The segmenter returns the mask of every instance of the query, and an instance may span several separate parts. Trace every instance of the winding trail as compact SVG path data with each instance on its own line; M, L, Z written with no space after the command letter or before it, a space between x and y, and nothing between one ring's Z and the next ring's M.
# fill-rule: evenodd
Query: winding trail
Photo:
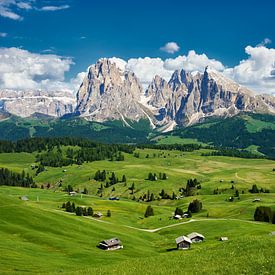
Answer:
M176 223L153 229L146 229L122 224L118 224L103 220L98 219L93 217L83 216L85 218L90 220L94 220L94 221L108 224L113 225L125 227L127 228L145 232L154 233L162 230L165 229L182 225L195 222L214 221L236 221L260 225L265 224L260 222L254 221L245 220L234 218L207 218L195 219L191 219L187 221ZM49 210L44 209L44 210L52 212L56 212L65 214L74 215L76 215L73 213L65 212L61 210Z

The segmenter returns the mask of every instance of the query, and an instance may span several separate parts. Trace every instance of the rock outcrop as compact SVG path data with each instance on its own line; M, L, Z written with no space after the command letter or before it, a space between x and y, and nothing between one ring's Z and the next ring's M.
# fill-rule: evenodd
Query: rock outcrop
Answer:
M24 91L4 90L0 90L0 111L22 117L29 117L36 114L40 114L53 117L62 117L63 115L73 113L74 111L76 101L74 95L70 92L58 91L52 92L40 91L42 90L34 91Z
M101 59L94 65L90 66L88 73L84 79L77 94L77 105L76 110L81 116L91 120L101 121L112 120L122 120L127 124L126 119L134 120L136 121L146 116L145 115L139 103L142 93L142 87L137 78L133 72L123 71L116 67L116 65L107 59Z

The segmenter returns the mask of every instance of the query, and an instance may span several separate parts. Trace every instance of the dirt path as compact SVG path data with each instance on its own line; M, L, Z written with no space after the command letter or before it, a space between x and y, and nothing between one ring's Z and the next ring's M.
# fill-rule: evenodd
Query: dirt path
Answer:
M191 219L187 221L177 223L153 229L148 229L140 228L132 226L125 225L121 224L117 224L107 221L91 217L85 216L84 217L84 218L98 222L109 224L111 225L122 226L127 228L145 232L154 233L162 230L165 229L182 225L195 222L214 221L236 221L249 223L254 224L259 224L257 225L264 224L264 223L254 221L244 220L233 218L207 218L195 219ZM49 210L44 209L44 210L52 212L56 212L65 214L76 215L73 213L65 212L61 210Z
M239 174L236 172L235 175L236 178L241 180L245 181L247 180L243 178L237 175Z

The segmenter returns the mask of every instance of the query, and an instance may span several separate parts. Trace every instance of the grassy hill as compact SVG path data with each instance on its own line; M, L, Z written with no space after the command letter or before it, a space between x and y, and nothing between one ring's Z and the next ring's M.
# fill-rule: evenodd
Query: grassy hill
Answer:
M248 114L242 114L231 118L221 119L208 119L203 123L181 129L176 130L170 133L165 134L155 138L158 142L163 144L176 142L181 143L190 140L190 139L195 142L210 144L215 146L239 148L243 149L252 150L260 154L264 154L271 158L275 158L275 116L269 115L246 113Z
M120 121L113 121L101 123L85 121L87 120L79 118L56 119L47 117L27 118L21 118L12 116L0 121L0 140L14 140L23 139L31 137L63 137L67 136L74 137L82 137L106 143L143 143L148 142L147 136L151 131L149 121L145 120L141 120L138 122L127 121L131 127L127 127Z
M275 239L270 232L275 230L272 224L253 221L253 215L256 207L260 205L269 206L275 209L274 201L275 185L275 161L263 159L245 159L220 156L201 156L210 149L202 149L191 152L173 151L154 149L135 149L139 157L124 153L125 161L114 161L102 160L64 167L48 167L37 176L32 168L37 153L0 153L0 167L4 167L16 172L24 171L31 174L38 186L50 183L49 189L0 186L0 215L1 219L0 230L0 274L23 273L107 274L261 274L274 274L275 268L273 259ZM157 196L163 188L170 195L173 191L179 196L179 188L184 187L189 178L197 178L202 185L193 196L181 198L177 200L164 199L145 202L136 199L150 191ZM125 174L127 179L126 183L120 183L104 188L101 197L97 192L101 183L94 179L95 171L104 169L109 173L114 172L119 179ZM203 243L193 245L189 251L176 251L175 238L194 231L202 233L206 238ZM92 207L95 212L100 211L105 215L100 219L89 217L80 217L64 211L60 206L69 200L79 206ZM190 202L198 198L203 204L202 212L196 213L190 219L176 220L171 218L176 206L186 210ZM118 251L102 251L96 247L99 241L117 236L125 247ZM87 187L88 193L69 196L63 189L69 184L79 192ZM149 172L167 174L168 179L152 181L146 179ZM252 194L248 191L253 184L268 189L269 193ZM144 218L145 210L149 204L153 207L155 216ZM234 194L237 188L241 197L229 203L228 198ZM228 236L229 242L218 241L220 236ZM135 187L134 194L128 189L134 181ZM119 201L108 200L110 196L120 197ZM28 196L28 201L19 200L19 196ZM221 191L217 195L212 192L217 188ZM106 216L107 210L111 210L111 217ZM261 202L252 202L257 197ZM62 181L62 187L55 184Z
M247 150L255 154L265 155L271 158L275 158L275 116L269 115L247 113L238 115L234 117L225 119L219 118L210 118L199 124L188 127L175 130L165 134L161 134L157 129L151 130L149 120L140 120L139 122L127 121L131 127L126 126L120 121L111 121L102 123L90 122L80 118L75 117L64 119L55 119L47 117L37 117L24 119L12 116L0 121L0 139L9 140L16 140L31 137L62 137L66 136L77 137L83 137L106 143L144 143L173 144L177 143L180 144L197 143L203 145L210 145L243 149Z

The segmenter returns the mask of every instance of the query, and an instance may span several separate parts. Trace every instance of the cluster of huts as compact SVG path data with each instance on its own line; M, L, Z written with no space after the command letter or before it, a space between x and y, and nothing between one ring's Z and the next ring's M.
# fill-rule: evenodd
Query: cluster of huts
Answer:
M204 241L205 237L201 234L196 232L192 232L186 236L180 236L175 239L176 245L177 245L177 249L181 249L183 250L190 249L192 243L198 243ZM122 243L121 242L118 238L111 238L113 239L105 240L101 241L98 245L98 247L104 250L113 250L122 249L123 247ZM226 237L220 237L220 241L228 241L228 238Z
M192 243L196 243L201 242L206 238L201 234L196 232L192 232L186 236L180 236L174 241L176 241L177 249L189 249Z

